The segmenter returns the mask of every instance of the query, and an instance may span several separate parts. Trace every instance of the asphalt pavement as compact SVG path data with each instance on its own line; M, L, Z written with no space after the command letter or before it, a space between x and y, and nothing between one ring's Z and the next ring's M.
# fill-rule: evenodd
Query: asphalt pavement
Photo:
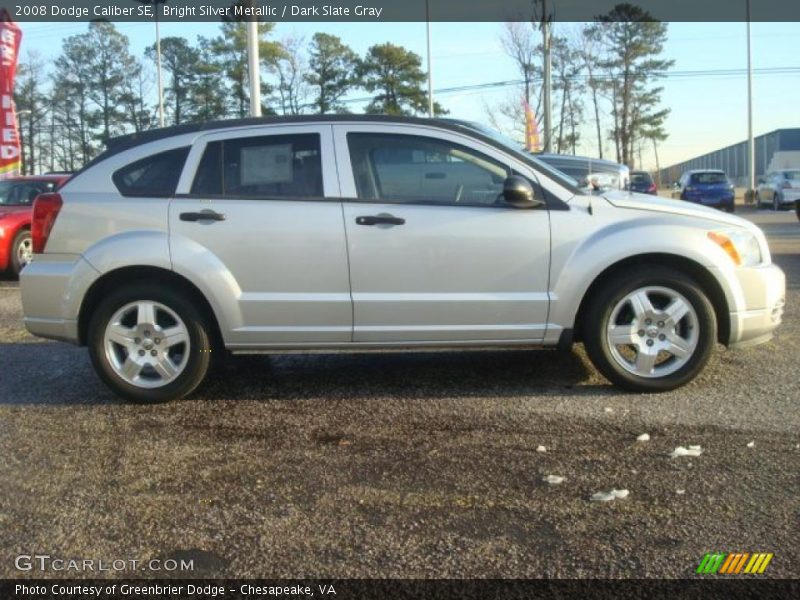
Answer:
M706 552L774 552L774 557L763 577L800 577L800 378L800 226L793 212L741 212L765 229L776 261L788 274L786 319L775 340L754 349L717 352L701 377L687 387L662 395L632 395L613 388L593 369L580 346L568 355L546 350L387 354L345 354L238 357L187 400L156 406L133 406L118 401L94 376L85 349L34 339L23 330L17 282L0 280L0 578L43 574L17 571L13 562L19 554L41 553L68 558L149 560L175 557L194 560L194 571L179 575L210 577L691 577ZM595 503L592 494L627 489L627 498ZM701 446L701 455L670 458L677 446ZM147 577L168 574L144 570L122 575ZM558 485L543 481L548 474L564 478ZM48 571L47 576L80 574Z

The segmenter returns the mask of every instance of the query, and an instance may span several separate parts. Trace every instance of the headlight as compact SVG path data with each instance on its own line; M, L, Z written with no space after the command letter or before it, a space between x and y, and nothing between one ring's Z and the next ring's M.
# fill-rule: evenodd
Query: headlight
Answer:
M760 247L758 240L754 234L744 229L733 229L729 230L709 232L707 237L720 246L733 261L737 266L754 266L762 263L762 257Z

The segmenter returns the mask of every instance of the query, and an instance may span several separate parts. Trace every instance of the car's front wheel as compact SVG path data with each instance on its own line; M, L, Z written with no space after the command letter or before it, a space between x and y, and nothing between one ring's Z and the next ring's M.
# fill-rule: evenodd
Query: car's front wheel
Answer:
M19 276L21 271L31 260L33 256L32 241L31 231L24 229L17 233L12 243L11 249L12 249L10 269L12 275Z
M125 399L139 403L155 403L181 398L192 392L203 380L209 368L212 348L209 328L202 315L184 294L162 286L140 283L123 288L111 294L100 302L89 324L88 343L91 360L99 376L110 389Z
M715 313L707 296L695 281L681 272L667 267L649 266L622 273L605 283L589 301L584 330L584 341L587 352L597 369L613 383L628 390L640 392L663 392L682 386L696 377L706 365L715 345L717 333Z

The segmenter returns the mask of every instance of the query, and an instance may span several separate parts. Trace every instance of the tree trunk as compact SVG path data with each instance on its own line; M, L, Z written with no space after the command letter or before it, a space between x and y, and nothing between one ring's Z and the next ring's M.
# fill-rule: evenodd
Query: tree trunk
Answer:
M652 138L652 140L655 157L656 167L656 184L659 189L661 186L661 181L660 166L657 146L657 142L655 137Z
M596 130L598 146L599 156L600 160L604 158L603 153L603 146L601 130L601 124L600 119L598 98L597 95L596 82L594 83L590 83L592 90L592 98L594 110Z

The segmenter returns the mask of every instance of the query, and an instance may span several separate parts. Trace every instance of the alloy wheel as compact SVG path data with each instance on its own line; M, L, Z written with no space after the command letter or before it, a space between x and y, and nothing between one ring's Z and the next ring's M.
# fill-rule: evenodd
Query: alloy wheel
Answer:
M649 286L634 290L619 301L613 308L607 326L606 339L613 360L625 370L640 377L649 378L660 378L674 373L688 363L697 348L699 340L698 318L696 310L686 298L676 291L666 287Z
M103 339L106 358L116 374L126 382L140 388L151 389L161 387L175 380L185 369L188 361L190 349L189 333L185 324L175 312L161 303L143 300L129 303L116 311L106 326Z
M25 236L20 242L16 250L17 260L20 269L29 263L30 263L33 257L32 240L31 236Z

